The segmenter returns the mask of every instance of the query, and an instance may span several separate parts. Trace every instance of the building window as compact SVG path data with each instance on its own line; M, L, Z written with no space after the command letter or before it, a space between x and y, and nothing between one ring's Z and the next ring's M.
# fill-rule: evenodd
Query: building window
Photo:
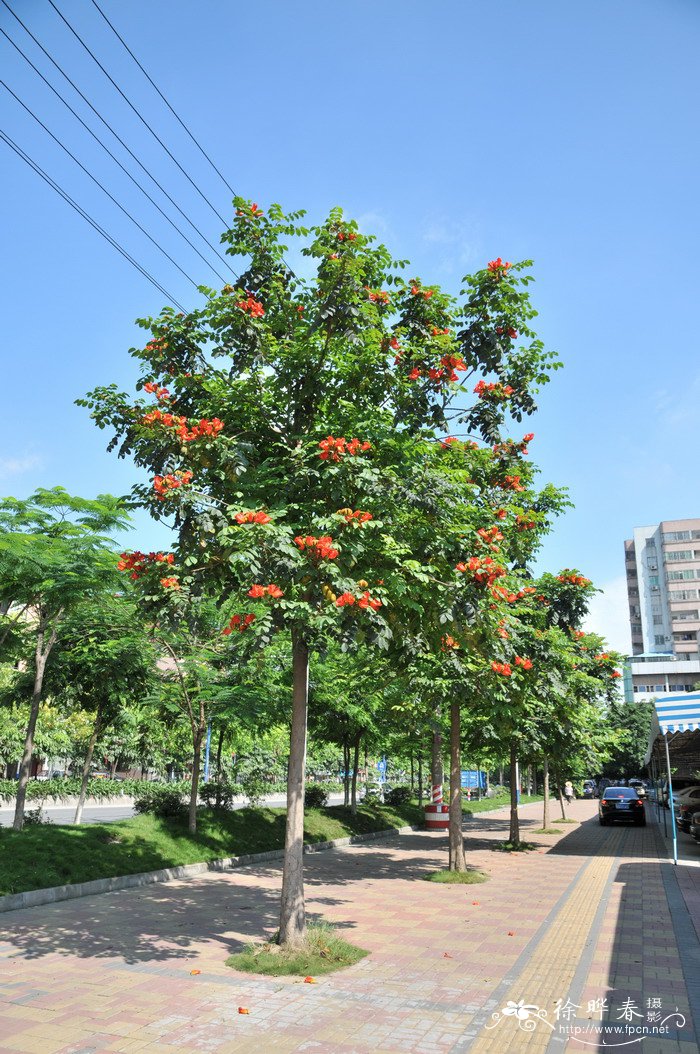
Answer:
M653 617L653 625L663 625L664 622L662 614L654 614Z
M683 590L671 591L669 594L669 599L671 603L683 601L698 600L698 590L694 589L689 590Z
M694 559L694 554L693 550L679 550L677 551L668 551L665 555L666 562L672 562L689 561Z
M695 570L684 570L682 571L671 571L667 572L666 577L667 581L687 580L696 578L696 574Z
M654 640L655 645L663 645L665 640L665 639L664 635L655 635Z
M683 531L665 532L662 537L664 542L673 542L688 541L691 537L691 532L688 530Z
M673 622L682 621L694 621L699 619L699 613L698 609L688 609L683 611L673 611L671 617Z

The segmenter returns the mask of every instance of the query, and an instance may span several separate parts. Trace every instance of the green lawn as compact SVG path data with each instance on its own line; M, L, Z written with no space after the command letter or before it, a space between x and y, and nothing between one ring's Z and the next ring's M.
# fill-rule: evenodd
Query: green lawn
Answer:
M0 895L153 870L282 848L284 843L285 810L262 807L242 809L219 813L204 808L199 811L199 829L196 836L189 835L185 821L165 820L143 814L131 819L107 824L87 824L79 827L56 825L29 826L20 832L0 827ZM305 841L313 843L423 823L423 810L414 803L398 807L384 806L360 806L354 818L349 808L342 806L306 810ZM508 799L502 797L463 803L464 814L473 814L508 806ZM542 800L539 796L524 796L521 803Z
M508 795L491 798L485 798L469 802L463 799L463 814L474 814L506 807L510 806L510 799ZM529 795L521 794L520 804L542 801L542 795Z
M153 870L220 858L284 848L285 809L247 808L221 813L203 809L199 813L199 829L196 836L189 835L185 821L165 820L143 814L131 819L107 824L89 824L77 827L57 825L28 826L20 832L0 827L0 895ZM344 806L306 810L305 841L312 843L421 823L424 813L415 805L359 807L356 817Z

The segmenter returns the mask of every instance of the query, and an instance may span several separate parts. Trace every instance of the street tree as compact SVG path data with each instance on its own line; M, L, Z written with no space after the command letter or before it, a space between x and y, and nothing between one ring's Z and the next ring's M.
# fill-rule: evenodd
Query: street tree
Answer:
M386 648L394 633L390 618L394 600L411 590L418 610L430 579L420 551L412 551L398 530L427 444L456 425L495 442L505 413L520 419L534 409L534 395L558 364L528 327L535 313L528 297L526 265L494 260L466 282L460 301L418 278L403 279L404 265L335 209L321 226L302 227L302 213L286 215L275 205L265 214L256 204L236 199L234 226L223 236L229 252L242 260L243 274L220 292L203 288L205 304L183 316L165 308L158 318L142 320L151 337L144 348L132 350L144 369L138 387L156 403L135 402L113 386L94 390L85 401L100 427L114 430L113 446L154 474L152 487L134 487L134 498L160 519L171 517L177 533L176 564L160 577L162 592L181 602L197 591L226 600L236 595L242 605L225 628L253 636L265 646L278 631L291 636L292 696L287 818L280 927L282 943L298 943L305 935L303 875L303 801L307 719L309 653L326 637ZM298 279L285 263L288 239L294 239L309 262L310 278ZM475 383L468 407L457 401Z
M61 634L66 618L89 598L101 596L108 590L117 588L117 574L111 532L126 529L128 517L119 500L109 495L101 495L92 500L70 495L61 487L38 490L27 500L0 498L0 604L5 613L0 618L0 649L16 647L18 642L26 649L33 674L29 712L21 760L13 825L15 830L22 829L27 786L34 747L34 734L43 692L44 675L53 649Z

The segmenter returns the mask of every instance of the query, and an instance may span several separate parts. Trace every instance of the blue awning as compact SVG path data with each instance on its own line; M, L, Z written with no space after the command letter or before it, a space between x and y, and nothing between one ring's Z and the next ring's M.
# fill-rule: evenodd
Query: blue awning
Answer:
M655 700L655 708L660 732L663 736L668 733L677 733L700 730L700 693L687 693Z

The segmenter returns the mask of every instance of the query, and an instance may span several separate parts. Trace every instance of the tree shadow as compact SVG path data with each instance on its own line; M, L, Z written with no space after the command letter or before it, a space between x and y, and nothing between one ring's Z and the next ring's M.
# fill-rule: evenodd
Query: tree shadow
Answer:
M30 961L53 955L119 961L127 963L163 963L188 959L203 944L217 944L221 950L221 961L253 940L272 935L278 927L280 898L275 869L245 868L246 884L230 882L223 876L207 875L204 881L163 883L22 910L5 915L2 942L9 958L16 954ZM329 896L327 903L335 903Z

